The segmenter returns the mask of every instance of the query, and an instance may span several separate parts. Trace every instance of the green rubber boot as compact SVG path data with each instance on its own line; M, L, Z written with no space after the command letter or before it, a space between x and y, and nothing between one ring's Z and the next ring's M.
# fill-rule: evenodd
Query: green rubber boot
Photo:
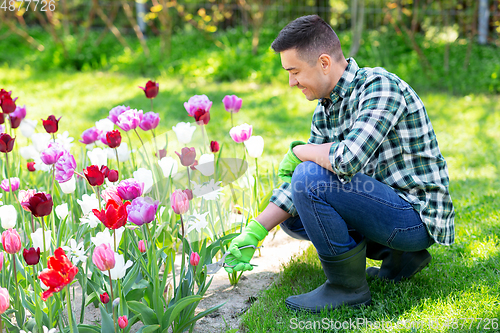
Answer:
M328 257L320 255L319 256L327 281L322 285L309 293L288 297L285 302L288 308L298 311L305 311L315 313L319 313L322 309L326 308L330 310L345 305L353 307L358 307L362 305L369 305L371 302L371 294L366 279L365 269L366 267L366 248L365 239L355 247L342 255Z

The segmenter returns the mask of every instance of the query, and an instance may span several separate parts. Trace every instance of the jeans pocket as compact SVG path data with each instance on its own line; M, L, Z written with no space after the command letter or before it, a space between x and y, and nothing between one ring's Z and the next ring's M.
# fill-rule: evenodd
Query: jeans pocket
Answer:
M431 243L430 240L431 238L427 231L426 226L422 223L415 226L404 228L394 228L394 229L387 241L387 245L392 248L397 250L410 252L419 251L428 248Z

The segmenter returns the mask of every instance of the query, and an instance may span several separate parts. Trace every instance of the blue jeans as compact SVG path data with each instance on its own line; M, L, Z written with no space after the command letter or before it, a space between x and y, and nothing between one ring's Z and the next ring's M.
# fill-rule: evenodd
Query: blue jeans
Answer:
M293 201L299 216L292 217L281 223L283 230L292 237L311 241L319 254L326 256L335 256L348 251L358 245L348 232L354 230L371 240L375 242L397 250L413 252L422 250L432 245L434 241L428 232L417 211L406 201L397 194L391 187L363 174L356 174L349 183L342 184L337 175L320 166L313 162L307 161L298 165L293 174L291 184Z

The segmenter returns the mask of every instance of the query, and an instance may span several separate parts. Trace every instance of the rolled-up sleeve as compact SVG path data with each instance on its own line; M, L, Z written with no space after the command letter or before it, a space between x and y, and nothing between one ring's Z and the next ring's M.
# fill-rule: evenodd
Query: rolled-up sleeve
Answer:
M297 211L295 206L292 201L291 184L286 182L285 181L278 189L273 190L273 194L270 199L270 202L274 203L280 208L293 216L297 216Z

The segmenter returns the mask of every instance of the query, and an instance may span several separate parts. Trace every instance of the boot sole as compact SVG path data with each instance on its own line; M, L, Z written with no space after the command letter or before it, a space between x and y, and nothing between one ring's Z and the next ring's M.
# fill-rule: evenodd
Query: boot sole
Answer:
M346 305L352 308L359 308L363 306L367 306L371 305L371 297L370 299L364 302L353 304L347 304L343 303L343 304L333 308L331 307L325 306L321 308L316 307L315 309L301 307L292 303L288 302L288 300L285 300L285 303L288 309L295 311L300 312L300 311L305 312L317 314L319 313L326 308L330 311L336 309L341 306Z

